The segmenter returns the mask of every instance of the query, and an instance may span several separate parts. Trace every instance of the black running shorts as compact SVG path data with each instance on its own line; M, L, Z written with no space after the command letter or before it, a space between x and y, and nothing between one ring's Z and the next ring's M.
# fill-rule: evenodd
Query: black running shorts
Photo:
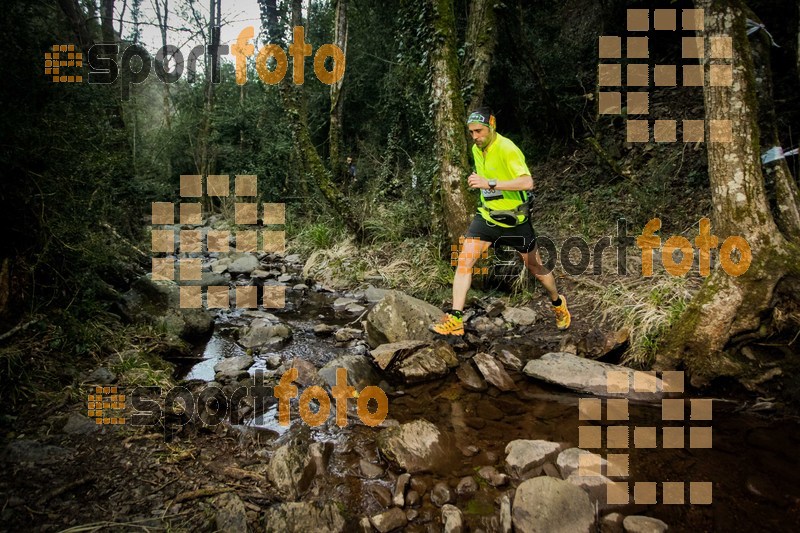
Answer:
M467 231L465 237L468 238L476 238L482 241L491 243L491 246L509 246L521 253L527 253L534 249L536 242L536 234L529 220L515 227L505 228L487 222L480 214L476 214Z

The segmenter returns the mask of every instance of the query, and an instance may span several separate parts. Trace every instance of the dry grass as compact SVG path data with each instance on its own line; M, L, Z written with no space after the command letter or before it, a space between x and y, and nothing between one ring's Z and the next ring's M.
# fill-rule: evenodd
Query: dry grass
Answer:
M644 277L641 273L641 256L628 257L626 275L620 275L616 269L616 261L604 255L602 277L582 276L574 278L581 299L592 302L592 313L602 323L618 328L627 328L630 336L630 346L623 358L623 363L645 369L651 366L658 351L664 344L664 335L668 333L669 328L678 318L701 285L703 280L695 270L683 277L676 277L667 273L656 260L652 277Z

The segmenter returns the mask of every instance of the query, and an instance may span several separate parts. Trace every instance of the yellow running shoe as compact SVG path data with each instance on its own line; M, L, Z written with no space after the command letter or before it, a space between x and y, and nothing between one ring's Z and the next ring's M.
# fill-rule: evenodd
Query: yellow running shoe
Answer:
M571 315L567 307L567 303L565 297L562 295L558 295L561 300L561 305L557 306L552 306L555 315L557 328L560 330L566 330L570 326L571 320Z
M431 331L441 335L451 335L460 336L464 335L463 319L448 313L446 313L438 323L430 326Z

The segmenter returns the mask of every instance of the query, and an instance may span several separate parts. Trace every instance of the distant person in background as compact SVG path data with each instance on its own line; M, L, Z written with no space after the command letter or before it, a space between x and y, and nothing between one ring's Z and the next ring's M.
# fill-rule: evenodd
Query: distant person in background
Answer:
M570 326L571 318L564 296L558 293L554 276L544 267L536 246L536 235L530 220L530 202L533 180L522 152L512 141L496 132L496 119L489 108L482 107L471 113L467 120L469 132L474 142L472 150L476 170L467 178L469 188L481 190L480 203L477 212L466 233L462 248L459 253L457 270L454 277L452 309L438 323L431 326L431 330L442 335L464 335L462 315L468 291L471 285L473 265L490 246L507 245L516 249L529 271L542 283L551 301L557 328L562 331Z

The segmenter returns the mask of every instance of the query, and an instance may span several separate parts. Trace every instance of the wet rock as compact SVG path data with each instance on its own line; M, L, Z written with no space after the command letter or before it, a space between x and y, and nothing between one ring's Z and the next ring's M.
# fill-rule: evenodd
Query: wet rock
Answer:
M63 428L64 433L75 435L86 435L98 431L100 427L95 421L81 414L72 412L69 416Z
M285 324L280 322L276 323L268 319L257 319L252 322L250 326L243 329L239 339L239 344L246 348L252 348L261 347L269 343L274 340L284 340L290 338L292 333L290 328Z
M387 290L376 288L371 285L369 285L365 291L365 297L367 301L371 303L378 302L386 296Z
M457 357L450 346L446 342L422 343L411 341L381 345L375 349L371 353L378 366L405 383L417 383L440 378L448 374L449 369L458 365Z
M455 490L459 496L468 496L473 494L478 491L479 488L477 483L472 476L466 476L460 480Z
M406 515L408 522L410 522L414 520L419 516L419 512L415 509L409 509L407 510L406 511Z
M503 309L502 314L503 318L508 322L510 322L519 326L528 326L533 325L536 319L536 313L533 309L527 308L516 308L510 307Z
M363 336L363 332L361 330L353 328L341 328L335 332L334 336L337 342L348 342L355 339L359 339Z
M324 385L325 381L322 379L317 371L317 367L304 359L300 359L299 357L295 357L292 361L291 368L297 368L297 377L296 382L305 387L312 385Z
M493 466L484 466L479 469L477 473L479 477L483 478L491 485L495 487L499 487L508 483L509 477L505 474L501 473Z
M633 387L634 371L626 367L584 359L568 353L553 352L544 355L539 359L529 361L524 368L524 373L531 377L560 385L570 389L599 396L616 397L624 397L637 400L656 400L664 396L662 392L645 392L635 391ZM630 386L626 392L619 392L609 389L609 372L622 373L614 375L616 384L616 377L620 375L626 375ZM641 381L651 383L655 391L662 391L663 387L660 379L654 376L640 372L636 377Z
M597 328L593 328L582 338L578 342L576 347L578 355L593 359L597 359L602 357L608 353L623 346L628 341L629 335L628 329L624 328L611 332L605 332Z
M600 533L624 533L623 524L624 517L622 514L614 512L615 513L610 513L604 516L600 519Z
M371 354L377 366L382 370L386 370L391 368L398 362L422 347L429 344L424 341L411 341L405 341L383 344L373 349Z
M247 515L245 507L241 499L234 493L225 493L213 498L212 502L216 510L215 517L216 529L220 531L247 531Z
M339 297L333 302L332 306L334 310L338 312L344 311L347 306L358 302L354 299L345 297Z
M552 532L557 533L567 533L590 532L594 530L595 517L594 508L587 494L581 489L565 481L545 476L529 479L520 484L515 493L512 509L512 521L516 533Z
M300 283L293 286L293 290L303 291L304 290L308 290L309 288L306 284L302 283Z
M304 262L299 254L290 254L284 258L285 263L297 264L301 264Z
M260 269L255 269L250 273L250 277L253 279L266 279L270 277L271 273L267 271Z
M308 502L299 503L284 503L273 506L265 513L264 522L266 533L305 533L309 531L331 533L337 533L345 531L345 520L334 503L328 503L321 506Z
M249 274L260 266L258 259L253 255L245 254L237 257L234 255L232 256L233 260L228 266L227 271L232 274Z
M440 508L445 504L453 501L453 494L449 486L443 482L437 482L432 489L430 498L432 503Z
M99 385L107 385L111 384L115 382L117 378L115 374L105 367L100 367L96 369L86 377L85 382L90 384Z
M345 308L345 312L355 315L359 315L365 311L366 307L356 303L352 303L354 304L347 305Z
M371 517L370 521L375 528L381 533L386 533L404 527L408 522L406 515L401 509L394 507L392 509Z
M586 450L579 448L570 448L560 452L557 458L556 463L560 472L562 479L566 479L580 468L581 456L593 458L592 464L597 464L593 461L599 461L601 469L607 467L607 462L605 458ZM590 463L584 459L587 465Z
M632 515L624 518L623 522L623 526L625 533L662 533L668 530L668 525L659 519L644 516Z
M523 366L524 366L522 358L517 354L505 348L498 350L494 355L496 359L505 367L518 371L522 370Z
M153 281L151 272L137 279L132 285L131 289L122 296L121 309L127 318L134 322L143 322L154 326L168 333L190 341L196 340L210 335L213 328L213 317L207 309L196 309L180 308L180 290L178 284L173 281Z
M321 336L327 336L331 334L337 330L337 327L335 326L324 324L316 324L313 329L314 334Z
M442 505L442 518L443 526L442 533L462 533L464 530L462 513L456 506L448 504Z
M402 473L397 479L394 492L392 501L394 505L401 508L405 506L405 492L411 477L409 473Z
M415 507L419 506L421 501L421 497L419 493L414 490L410 490L406 496L406 505L410 507Z
M359 531L362 533L370 533L375 530L373 530L369 517L362 517L360 521L359 522Z
M435 340L435 334L427 329L429 325L436 322L443 315L442 311L428 303L398 291L387 291L385 295L370 311L366 317L366 328L369 344L373 348L386 343L391 343L408 340Z
M381 452L391 461L405 471L412 473L420 472L433 469L436 465L444 462L448 455L444 447L442 435L436 426L426 420L417 420L412 422L382 430L379 434L377 440Z
M508 492L500 497L500 531L503 533L511 533L512 529L511 501Z
M469 361L464 361L456 371L456 374L462 384L467 390L478 391L486 390L487 386L485 382L473 367Z
M379 485L372 485L367 489L372 495L380 506L385 508L391 506L393 497L390 491L386 487Z
M39 464L45 464L62 460L71 453L69 450L57 446L44 444L38 441L27 439L18 439L9 443L0 455L0 460L7 462L29 462Z
M266 468L267 477L281 497L286 500L296 500L307 491L316 476L325 472L333 447L332 443L315 443L309 444L305 438L296 438L277 449Z
M347 383L355 387L357 391L361 391L364 387L377 385L381 379L378 373L368 357L364 355L351 355L347 354L335 359L329 362L319 370L319 376L332 388L336 383L336 371L341 368L346 370L347 374Z
M294 276L288 273L285 273L278 276L277 281L280 283L284 283L284 284L292 282L294 280Z
M477 408L476 410L478 417L488 420L501 420L504 416L503 410L501 410L489 400L482 400L477 404ZM476 421L473 419L468 419L467 422L469 426Z
M465 457L474 457L480 453L481 449L473 444L469 444L471 445L465 446L461 449L461 453L463 453Z
M501 364L496 361L492 356L486 353L480 352L475 355L473 359L486 381L503 391L508 391L516 388L514 382L510 377Z
M236 375L242 371L247 369L252 366L254 362L254 358L249 355L241 355L225 359L216 364L214 367L214 372L225 376Z
M505 449L506 456L505 463L506 472L514 478L522 480L538 475L543 464L548 461L555 459L563 448L563 444L540 440L515 440L508 443Z
M373 464L363 459L359 460L359 464L362 475L368 479L374 479L379 477L383 474L384 470L382 467Z
M426 482L418 477L413 477L410 482L410 488L414 491L418 492L420 496L424 495L428 489L428 486Z
M274 370L280 366L282 361L281 356L277 354L273 354L265 357L265 365L267 369Z

